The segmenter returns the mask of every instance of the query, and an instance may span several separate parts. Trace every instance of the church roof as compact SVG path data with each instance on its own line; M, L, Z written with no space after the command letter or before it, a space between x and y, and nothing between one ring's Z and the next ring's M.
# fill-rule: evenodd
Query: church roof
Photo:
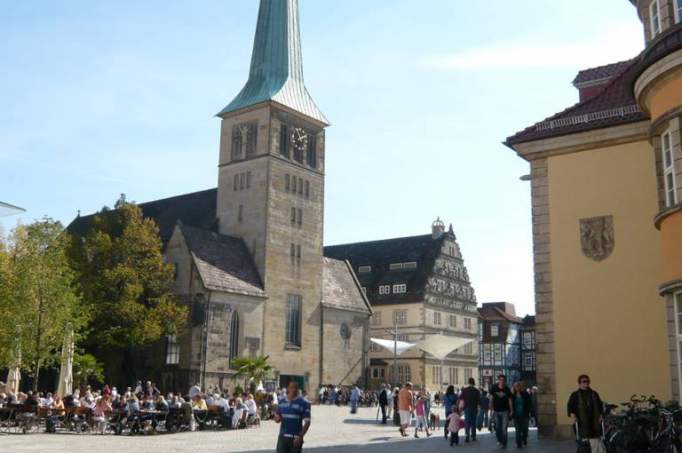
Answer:
M159 228L160 236L164 245L170 240L177 222L181 220L183 224L207 229L211 229L216 223L217 188L206 190L172 197L139 204L144 217L153 219ZM70 234L83 237L89 229L96 214L76 217L67 228Z
M548 138L621 125L646 120L647 116L637 105L632 88L633 80L637 73L637 58L628 61L590 70L587 74L579 75L576 80L595 76L595 73L608 74L611 79L598 94L521 131L506 139L505 145L512 147L517 144Z
M388 303L411 303L423 300L427 280L433 269L435 261L444 240L451 233L446 233L436 240L430 235L424 235L357 243L324 247L324 256L350 262L362 286L367 288L367 296L373 306ZM387 295L379 294L377 288L382 285L403 284L407 284L407 292L403 294L393 294ZM416 267L410 267L391 270L391 264L398 263L416 263ZM372 267L368 272L359 272L359 268L365 266Z
M354 276L353 271L348 262L325 257L323 271L323 288L322 305L327 307L360 312L365 313L371 313L371 308L367 299L363 294L359 283Z
M179 228L184 238L205 287L210 290L260 297L266 297L262 281L252 256L242 239L220 234L203 229L179 224Z
M261 0L252 56L249 78L246 84L237 97L217 115L223 116L229 113L267 101L274 101L327 125L327 120L314 102L307 89L304 82L300 36L298 0Z

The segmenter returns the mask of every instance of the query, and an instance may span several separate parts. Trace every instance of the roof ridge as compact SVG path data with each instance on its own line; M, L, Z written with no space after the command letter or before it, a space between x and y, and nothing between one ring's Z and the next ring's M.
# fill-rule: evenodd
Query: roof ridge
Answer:
M583 69L579 70L576 76L573 81L574 85L580 78L580 76L585 74L589 72L595 72L609 68L615 68L622 65L624 66L628 63L630 63L637 59L636 58L632 58L615 62ZM594 78L595 79L590 78L589 80L600 80L598 79L609 77L608 74L606 77ZM614 77L618 74L616 73L610 75L610 77ZM580 82L588 82L586 80Z
M160 202L167 201L179 198L191 196L218 190L217 186L216 188L212 188L178 195L171 196L169 197L146 201L145 202L137 203L133 202L138 206L142 206L147 204L156 203Z
M410 239L423 238L432 237L432 234L424 234L422 235L418 235L399 237L367 241L346 243L330 245L323 247L326 248L341 247L345 247L355 245L363 245L394 241Z

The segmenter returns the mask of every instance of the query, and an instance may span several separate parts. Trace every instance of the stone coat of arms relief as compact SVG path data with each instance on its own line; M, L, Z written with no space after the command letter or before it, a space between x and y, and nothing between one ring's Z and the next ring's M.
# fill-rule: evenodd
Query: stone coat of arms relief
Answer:
M597 262L602 261L609 257L613 252L615 245L614 223L613 216L602 216L589 218L580 219L580 235L582 251L585 256Z

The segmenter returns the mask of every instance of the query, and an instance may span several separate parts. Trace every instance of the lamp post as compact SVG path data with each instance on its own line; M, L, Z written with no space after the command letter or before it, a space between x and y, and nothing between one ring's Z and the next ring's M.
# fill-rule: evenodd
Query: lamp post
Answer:
M398 376L397 369L398 371L397 360L397 356L398 356L397 352L398 330L398 326L396 322L393 330L386 330L387 334L393 335L394 342L393 355L393 386L396 387L398 386Z

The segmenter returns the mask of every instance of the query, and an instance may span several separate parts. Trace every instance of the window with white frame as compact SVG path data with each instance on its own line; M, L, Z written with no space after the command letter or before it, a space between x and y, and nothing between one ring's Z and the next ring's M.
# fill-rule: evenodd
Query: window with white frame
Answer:
M659 0L652 0L649 7L650 18L651 36L653 38L657 36L661 31L661 26L660 9Z
M370 273L372 271L372 267L368 265L364 265L366 266L359 266L358 271L358 273L362 274L366 273Z
M399 365L398 368L398 382L403 383L410 382L411 380L411 370L409 365Z
M396 294L403 294L407 292L407 285L405 284L397 284L393 285L393 293Z
M682 19L682 0L674 0L674 4L675 18L676 23L679 23Z
M393 315L394 326L395 325L403 325L407 323L407 310L394 310Z
M167 335L166 360L166 365L177 365L179 362L179 355L180 345L177 339L176 335Z
M442 317L440 312L435 312L433 313L434 325L441 325L442 321Z
M464 347L464 353L467 354L472 354L473 352L473 343L467 343Z
M371 322L373 326L377 326L381 325L382 320L381 319L381 312L378 311L373 313L371 318Z
M442 383L442 367L440 366L433 366L432 373L432 384L437 385L441 385Z
M380 285L379 288L379 294L382 295L387 295L391 293L391 286L389 285Z
M491 324L490 327L490 333L491 337L498 337L499 335L499 325L497 324Z
M472 319L470 318L464 318L464 325L465 329L470 330L472 329Z
M676 344L677 344L678 372L678 385L680 385L680 394L682 394L682 380L679 379L679 376L682 376L682 292L679 292L673 295L673 300L675 317L676 335L677 339Z
M675 181L675 172L674 157L672 143L672 135L670 131L666 131L661 137L662 164L663 168L663 174L665 198L665 203L666 207L674 206L677 202L676 186Z
M456 315L449 315L449 327L454 328L458 327L457 326L457 319Z
M397 336L397 340L403 342L408 342L409 340L409 335L407 334L400 334Z

